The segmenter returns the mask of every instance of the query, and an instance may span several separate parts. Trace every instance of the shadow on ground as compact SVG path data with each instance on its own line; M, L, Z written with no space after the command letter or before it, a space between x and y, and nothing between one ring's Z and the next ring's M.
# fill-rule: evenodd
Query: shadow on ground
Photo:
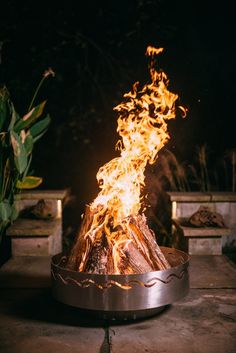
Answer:
M91 310L85 310L66 305L58 302L53 298L50 289L36 290L17 290L17 298L14 290L7 289L5 294L8 300L12 301L12 305L7 306L7 308L3 308L3 311L8 315L21 318L62 325L88 327L108 327L114 325L131 324L144 321L160 315L169 310L169 306L163 307L162 311L157 314L153 314L145 318L135 319L123 319L119 318L115 320L113 319L104 319L102 313L95 313ZM1 297L4 296L4 290L2 290Z

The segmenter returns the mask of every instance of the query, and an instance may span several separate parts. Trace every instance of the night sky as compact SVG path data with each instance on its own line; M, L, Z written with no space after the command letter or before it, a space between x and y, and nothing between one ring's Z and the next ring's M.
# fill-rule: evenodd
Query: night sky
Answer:
M23 115L44 70L51 66L56 73L55 78L49 78L40 91L38 102L47 98L47 110L53 119L48 131L35 148L33 159L34 174L43 176L44 180L43 188L59 188L70 187L82 205L97 194L97 185L95 175L100 166L115 156L114 146L118 138L116 131L116 116L112 108L122 100L122 95L129 90L135 81L146 82L148 78L147 61L145 55L146 45L162 46L165 50L159 59L159 65L167 74L170 80L169 88L180 96L179 103L187 107L189 111L186 120L179 116L169 124L171 139L167 146L182 161L192 161L197 147L205 144L213 156L223 155L235 148L235 65L236 61L235 18L232 2L144 0L94 1L89 0L60 2L7 1L1 5L0 20L0 37L1 51L0 82L8 87L17 111Z

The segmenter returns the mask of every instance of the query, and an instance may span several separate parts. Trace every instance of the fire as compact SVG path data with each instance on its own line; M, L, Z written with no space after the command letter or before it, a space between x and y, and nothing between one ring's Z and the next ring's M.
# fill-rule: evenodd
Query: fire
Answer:
M124 94L126 101L113 108L119 113L117 130L122 139L117 142L117 147L121 153L120 157L115 158L100 168L97 174L97 178L101 191L91 206L93 209L99 205L103 205L103 210L113 217L114 221L114 225L118 224L125 218L132 214L137 214L141 207L141 192L144 185L144 173L147 163L153 164L157 157L159 151L165 144L169 138L167 127L167 121L175 117L176 108L175 103L179 95L170 92L167 87L169 82L164 72L157 72L154 67L152 59L150 67L151 83L146 85L140 89L138 83L135 83L131 92ZM149 46L145 54L152 57L164 51L162 47L158 49Z
M98 244L103 244L99 256L102 256L104 250L104 260L100 259L101 263L107 260L107 253L111 251L112 265L111 263L112 273L133 273L133 269L128 264L123 271L121 264L124 260L127 252L135 243L150 269L156 269L146 246L146 239L141 236L139 231L134 229L132 218L145 223L144 215L140 216L140 211L142 207L142 191L145 184L145 168L148 163L152 164L157 160L159 150L165 145L169 138L167 127L168 120L175 118L176 112L178 95L167 90L169 82L165 73L161 70L157 71L154 66L154 57L163 51L163 48L156 48L149 46L145 54L151 59L149 67L151 82L141 87L138 81L134 84L132 90L123 96L125 100L114 108L118 115L118 131L120 138L115 147L120 151L120 155L101 167L97 174L98 183L101 190L96 198L89 207L90 211L94 215L83 237L86 244L78 266L78 271L84 271L92 248ZM179 107L184 112L185 108Z

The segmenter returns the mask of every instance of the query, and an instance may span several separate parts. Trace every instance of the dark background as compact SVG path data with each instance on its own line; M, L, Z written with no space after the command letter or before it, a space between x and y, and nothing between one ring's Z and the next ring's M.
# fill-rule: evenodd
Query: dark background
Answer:
M169 88L180 96L179 102L190 110L185 120L178 116L169 125L171 138L166 147L182 161L192 164L197 146L206 145L210 155L210 163L215 165L215 161L235 149L235 65L236 61L235 16L231 1L189 1L143 0L95 1L86 1L39 2L27 1L5 1L0 10L0 83L7 86L16 109L20 114L24 114L44 71L50 66L55 72L57 76L48 78L38 95L36 104L47 98L47 110L53 118L50 127L46 134L35 146L32 167L34 175L42 176L44 181L41 187L46 189L69 188L74 201L69 204L67 216L71 224L79 219L85 204L91 201L96 195L98 190L95 175L100 166L116 155L114 147L118 137L116 133L116 116L112 108L122 100L122 95L129 90L135 81L148 82L147 60L144 53L148 44L166 49L159 59L159 65L167 74L170 80Z

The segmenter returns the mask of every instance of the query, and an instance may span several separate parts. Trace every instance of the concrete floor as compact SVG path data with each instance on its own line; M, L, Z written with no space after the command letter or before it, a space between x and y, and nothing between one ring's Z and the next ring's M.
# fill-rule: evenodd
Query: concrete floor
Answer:
M181 353L236 353L236 267L226 256L192 256L190 263L190 292L186 297L166 308L161 314L145 320L121 324L110 324L85 315L78 310L59 303L52 298L50 288L50 258L40 258L10 259L0 270L0 352L9 353L50 353L54 352L63 353L112 353Z

